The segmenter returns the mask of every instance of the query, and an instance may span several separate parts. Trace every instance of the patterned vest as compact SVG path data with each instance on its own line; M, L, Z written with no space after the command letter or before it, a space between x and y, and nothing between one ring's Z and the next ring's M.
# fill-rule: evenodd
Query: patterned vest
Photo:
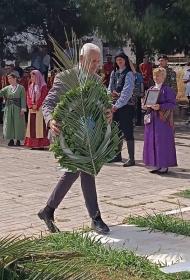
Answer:
M114 77L114 86L113 90L117 92L117 93L121 93L121 92L123 88L125 83L125 79L127 74L130 70L129 70L126 69L121 72L119 72L119 70L116 71ZM136 91L134 91L131 98L130 99L127 104L128 105L133 105L133 107L136 103L137 96L135 92ZM114 101L115 103L120 96L116 97L114 95L113 99L113 103ZM135 80L137 80L136 78Z

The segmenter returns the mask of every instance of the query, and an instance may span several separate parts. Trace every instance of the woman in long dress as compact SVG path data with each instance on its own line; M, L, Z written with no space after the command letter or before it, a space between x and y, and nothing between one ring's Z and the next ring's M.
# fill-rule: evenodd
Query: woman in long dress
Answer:
M12 73L8 75L8 81L10 85L5 87L4 88L0 90L0 97L5 97L6 99L6 103L5 107L4 112L3 138L6 139L10 140L8 144L8 146L13 146L16 144L16 146L20 146L20 140L24 140L25 136L25 117L24 113L26 112L26 93L24 87L18 84L18 79L20 78L16 75L18 75L16 71L13 71ZM17 140L15 144L14 140Z
M31 73L31 80L32 82L28 89L27 94L27 103L29 110L28 122L26 134L26 137L24 145L29 148L32 149L42 149L45 147L49 147L50 143L49 139L47 138L48 134L44 120L42 112L42 104L48 93L48 89L43 77L40 72L41 71L35 70L34 69Z
M145 115L146 121L144 133L144 140L143 161L146 166L152 166L156 168L149 172L156 174L164 174L168 172L168 168L177 166L176 152L174 135L174 131L173 112L176 106L175 94L172 89L168 86L163 83L166 77L166 70L163 68L157 68L153 70L153 78L156 85L152 88L160 90L157 104L153 106L150 109L146 106L142 106L143 110L147 110L147 115Z

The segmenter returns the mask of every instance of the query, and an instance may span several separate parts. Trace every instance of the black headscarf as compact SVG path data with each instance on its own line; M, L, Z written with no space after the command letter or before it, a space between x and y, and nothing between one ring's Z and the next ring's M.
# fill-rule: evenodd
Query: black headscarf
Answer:
M123 50L119 50L115 55L115 71L119 69L119 68L116 62L116 58L120 57L124 59L125 61L125 66L128 71L132 71L131 67L130 66L128 57L124 52Z

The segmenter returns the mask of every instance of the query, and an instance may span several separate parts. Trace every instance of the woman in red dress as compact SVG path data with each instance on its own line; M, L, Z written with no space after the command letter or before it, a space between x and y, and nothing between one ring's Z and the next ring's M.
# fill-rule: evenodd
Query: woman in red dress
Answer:
M31 149L44 149L44 147L49 147L50 143L49 139L47 138L48 134L44 120L42 112L42 104L48 93L48 89L43 77L39 71L34 69L31 73L31 80L32 82L28 89L27 94L27 103L29 110L28 123L27 127L25 143L24 144L25 146L30 148Z

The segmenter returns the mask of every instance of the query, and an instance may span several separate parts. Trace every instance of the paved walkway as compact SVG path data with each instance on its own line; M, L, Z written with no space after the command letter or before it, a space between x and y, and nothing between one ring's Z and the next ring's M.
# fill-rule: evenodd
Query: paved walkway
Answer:
M178 208L180 203L181 207L190 206L190 200L182 198L173 197L172 194L190 187L190 129L184 128L176 129L176 140L178 160L179 167L173 168L171 174L161 177L157 175L150 174L141 161L143 142L142 140L143 132L142 128L136 128L136 158L137 166L130 168L124 168L119 164L113 164L105 165L97 178L97 188L100 207L104 220L110 225L114 225L122 223L123 219L131 214L138 214L153 213L153 211L168 211ZM56 170L57 165L52 153L48 151L31 151L22 147L7 147L7 141L0 140L0 225L1 231L0 236L12 234L38 235L46 229L44 223L38 219L37 214L40 209L44 206L51 192L61 176L62 172ZM90 225L90 220L84 202L80 186L79 179L73 186L56 212L56 221L61 230L64 231L81 228ZM124 159L128 158L126 148L123 152ZM0 126L0 137L2 140L2 126Z

